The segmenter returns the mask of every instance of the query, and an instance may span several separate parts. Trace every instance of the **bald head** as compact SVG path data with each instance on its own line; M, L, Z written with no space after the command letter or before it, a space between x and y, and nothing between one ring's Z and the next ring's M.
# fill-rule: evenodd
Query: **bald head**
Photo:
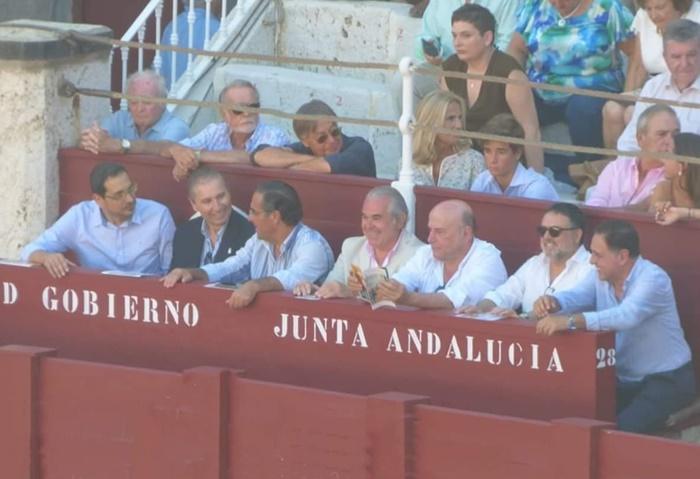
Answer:
M473 241L474 217L472 209L466 202L459 200L447 200L438 204L430 211L428 225L430 232L429 233L428 241L431 246L435 259L447 263L454 262L459 263L466 254L471 246Z
M437 204L432 210L430 214L447 215L456 222L460 222L462 226L474 227L474 217L472 209L466 202L459 200L447 200Z

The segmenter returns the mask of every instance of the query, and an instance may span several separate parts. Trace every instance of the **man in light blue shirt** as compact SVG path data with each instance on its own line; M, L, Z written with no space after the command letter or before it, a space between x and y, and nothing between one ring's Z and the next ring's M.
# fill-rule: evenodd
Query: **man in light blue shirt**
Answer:
M81 133L80 147L94 153L129 153L132 149L132 143L138 140L153 142L162 141L179 141L189 136L189 128L184 121L167 111L165 104L139 100L129 100L127 111L120 110L102 120L99 126L94 125ZM126 95L158 98L165 99L168 94L164 78L151 70L134 73L127 79Z
M163 278L164 287L172 287L178 282L186 283L195 280L202 280L215 282L242 283L231 295L226 304L233 308L241 308L250 304L259 292L284 290L291 291L296 284L303 282L317 282L323 280L333 265L333 254L327 242L321 234L301 223L302 207L296 191L286 183L278 181L269 181L258 185L251 200L249 218L257 231L236 254L220 263L211 264L195 269L176 268Z
M633 432L650 432L661 427L670 414L688 405L695 397L695 379L691 359L691 352L681 327L670 277L659 267L639 255L639 238L632 224L619 220L608 220L598 225L591 242L591 263L598 269L573 289L538 298L533 311L542 318L537 325L537 332L550 335L560 331L583 329L595 331L616 330L616 353L604 359L608 366L615 365L618 379L617 394L618 426L621 430ZM551 315L558 312L570 315Z
M287 133L277 127L269 126L262 122L258 113L247 110L245 108L260 108L260 97L257 88L247 80L234 80L221 91L219 98L223 122L210 124L195 136L184 140L160 152L164 156L173 158L176 164L173 174L177 180L184 178L202 162L209 163L250 163L250 154L262 145L281 147L291 142Z
M74 264L62 254L69 250L75 254L81 267L99 270L116 270L134 273L161 274L168 269L172 254L172 243L175 227L170 213L166 207L154 201L135 198L136 184L132 183L124 167L119 164L104 162L94 167L90 176L93 199L73 206L47 230L22 250L20 259L44 266L55 279L66 275Z

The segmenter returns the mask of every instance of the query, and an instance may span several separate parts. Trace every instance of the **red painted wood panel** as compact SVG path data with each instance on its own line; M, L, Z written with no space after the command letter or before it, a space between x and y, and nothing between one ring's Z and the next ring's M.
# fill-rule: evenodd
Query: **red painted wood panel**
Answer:
M408 308L374 311L358 300L304 301L283 293L262 293L252 307L232 312L224 303L230 292L188 283L167 291L155 278L123 278L76 270L61 280L52 280L44 269L0 265L0 283L12 283L19 296L14 304L0 304L0 344L29 344L58 348L65 357L136 366L178 370L204 365L244 369L251 378L361 394L377 394L388 390L428 396L438 405L539 418L575 416L610 419L614 417L614 369L596 361L597 351L613 348L614 334L581 332L550 337L536 336L532 322L507 320L494 323L454 318L445 312L416 312ZM179 310L179 324L175 323L171 310Z
M367 190L386 181L341 175L326 176L287 170L263 169L245 165L220 165L220 169L226 177L236 204L246 211L253 190L258 182L270 179L283 179L297 188L304 206L306 223L320 230L327 238L337 255L343 239L349 236L361 234L359 214L363 197ZM687 224L683 223L667 227L656 225L650 215L584 207L588 222L588 238L594 226L604 219L621 218L632 222L640 233L642 254L666 269L673 281L679 310L686 336L694 352L696 374L700 382L700 298L695 291L700 279L700 257L697 246L700 242L700 226L698 222ZM530 256L539 251L538 239L534 231L549 203L535 200L513 199L432 187L416 187L416 216L417 236L427 238L427 214L434 204L448 198L460 198L469 202L476 214L478 236L495 244L501 249L507 268L512 272ZM74 148L59 151L61 190L61 210L89 197L88 175L91 168L100 160L123 161L140 186L139 195L163 202L169 206L178 222L187 218L191 213L184 186L171 179L171 160L148 156L128 155L107 155L97 156Z
M599 468L597 478L602 479L656 479L660 478L677 479L696 479L700 474L700 445L687 443L662 438L625 433L617 431L605 431L601 436L599 442L599 448L597 452Z

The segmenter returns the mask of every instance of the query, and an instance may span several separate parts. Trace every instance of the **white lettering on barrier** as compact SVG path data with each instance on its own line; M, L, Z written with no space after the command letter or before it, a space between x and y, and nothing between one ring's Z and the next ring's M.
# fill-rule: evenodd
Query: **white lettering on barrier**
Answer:
M2 293L2 304L7 305L11 305L16 303L18 299L18 290L15 284L8 282L3 282Z
M535 343L526 344L516 341L511 342L501 339L482 338L469 335L461 336L452 334L446 342L446 335L441 336L437 332L411 328L393 327L385 344L385 351L392 353L435 356L443 355L445 359L458 360L474 363L483 363L495 366L508 366L518 368L524 367L533 370L543 370L549 372L564 373L564 367L558 349L554 346L545 354L546 364L540 361L540 345ZM346 320L322 318L296 314L280 313L280 322L272 328L274 336L280 339L290 339L295 341L333 344L332 337L329 343L328 330L336 330L336 345L346 344L346 333L349 328L353 329L353 340L349 343L351 347L369 348L369 343L361 322L353 324ZM443 344L447 345L443 350Z
M106 293L102 298L96 291L70 289L60 290L53 286L47 286L42 291L41 297L43 306L47 311L62 312L92 317L103 315L109 319L117 319L118 314L123 319L128 321L167 325L172 324L177 326L181 324L191 328L197 326L200 315L198 305L189 302L182 304L176 300L165 299L161 302L154 298L125 295L118 296L114 293ZM3 283L3 303L11 304L7 301L16 302L19 295L15 286L10 283Z

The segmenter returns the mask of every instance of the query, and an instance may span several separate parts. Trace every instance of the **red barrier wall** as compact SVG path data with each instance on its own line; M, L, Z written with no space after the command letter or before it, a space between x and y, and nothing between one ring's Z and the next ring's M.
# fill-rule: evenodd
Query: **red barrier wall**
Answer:
M82 362L51 357L56 353L46 349L6 346L0 348L0 376L5 394L0 395L0 461L4 478L54 478L209 479L325 478L332 479L444 479L521 477L543 479L653 478L695 479L700 468L700 446L626 434L604 429L608 424L582 419L566 419L552 422L534 421L427 406L428 398L397 393L385 393L369 396L349 395L250 380L235 371L213 368L196 368L177 373ZM14 388L20 384L32 384L29 388Z
M232 312L224 303L231 292L188 283L167 291L155 278L122 278L77 269L61 280L53 280L43 268L0 265L0 344L28 344L58 348L63 356L78 359L170 370L179 370L204 365L247 370L250 378L362 394L375 394L390 390L429 396L438 405L545 419L572 416L606 419L614 419L614 371L606 356L614 345L614 334L582 332L545 337L536 334L532 322L517 320L490 322L454 318L446 312L416 312L408 308L374 311L358 300L305 301L284 293L260 294L252 307Z
M220 165L219 169L223 172L231 188L235 203L246 212L253 189L258 182L270 179L282 179L293 185L301 196L305 212L305 222L321 231L338 254L343 238L360 234L360 212L362 200L367 190L387 181L341 175L320 176L316 174L286 170L265 169L244 165ZM682 223L668 227L657 226L649 215L601 209L584 208L589 223L588 232L603 219L621 218L632 222L639 231L643 255L666 269L673 281L678 305L686 336L695 354L695 371L700 382L700 297L696 293L696 286L700 279L700 257L697 246L700 242L700 224L696 222L690 224ZM478 236L495 244L501 249L506 265L511 273L530 256L538 252L539 244L534 229L549 203L540 201L502 198L491 195L468 193L455 190L430 187L416 187L416 224L418 236L425 239L427 235L427 216L430 209L438 202L448 198L460 198L469 202L476 214ZM169 206L178 222L187 218L191 213L184 186L171 179L172 161L156 157L132 155L107 155L97 156L77 149L64 149L59 152L61 188L61 210L89 197L88 175L91 168L99 161L108 160L123 162L139 185L139 195L163 202Z

